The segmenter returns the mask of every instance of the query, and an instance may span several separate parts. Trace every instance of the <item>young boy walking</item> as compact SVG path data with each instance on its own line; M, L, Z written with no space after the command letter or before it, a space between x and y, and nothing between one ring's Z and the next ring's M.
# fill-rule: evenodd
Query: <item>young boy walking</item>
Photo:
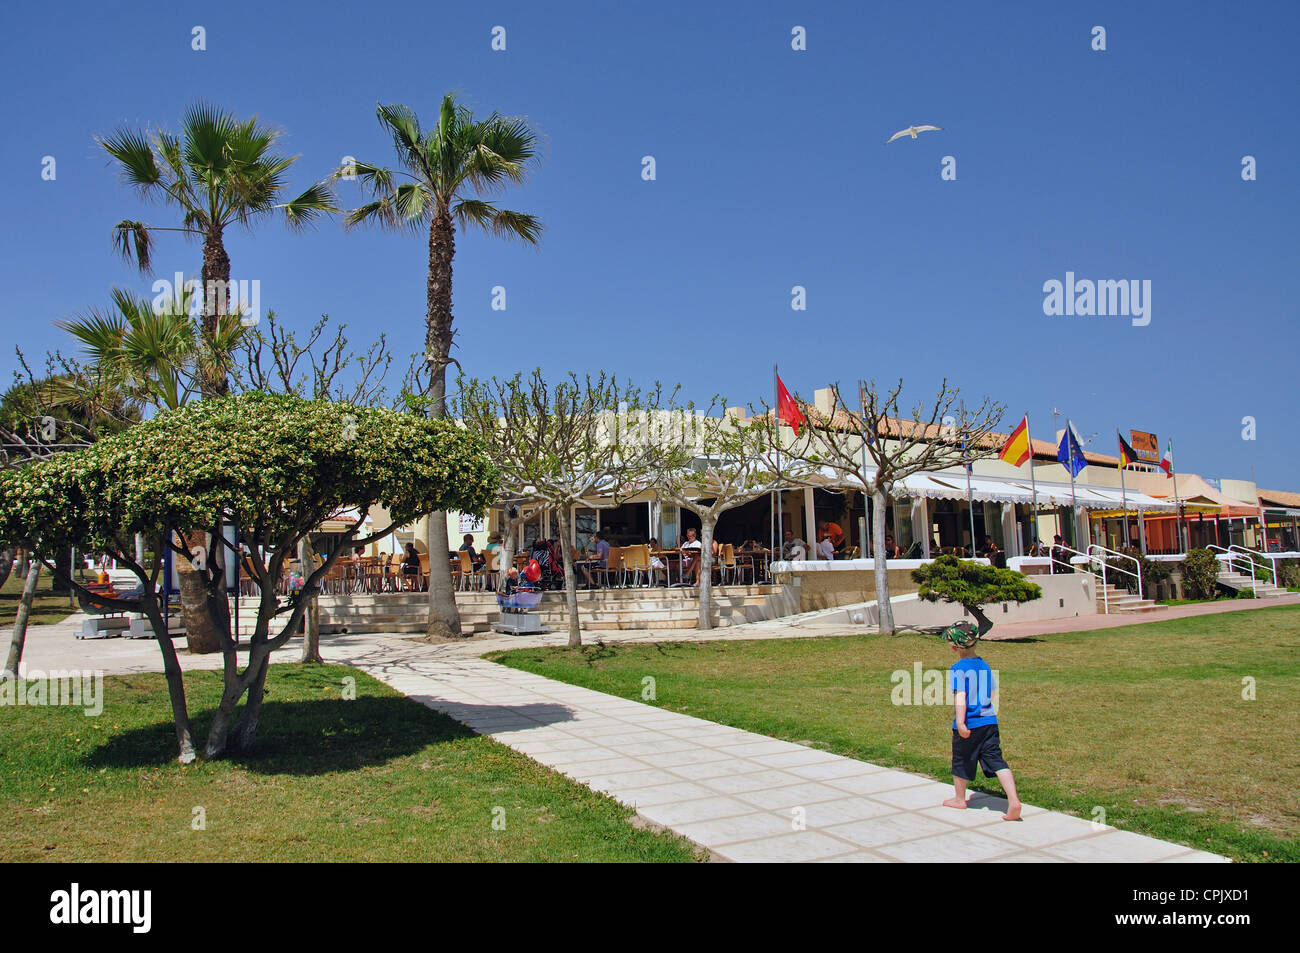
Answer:
M1015 821L1020 819L1022 807L1017 795L1013 775L1001 752L998 724L992 699L996 688L991 667L974 652L979 636L975 626L967 622L959 622L944 631L959 659L949 669L949 680L955 697L952 733L952 771L955 791L954 797L943 802L947 808L966 809L967 783L975 779L977 766L982 767L986 777L996 777L1007 795L1008 809L1002 820Z

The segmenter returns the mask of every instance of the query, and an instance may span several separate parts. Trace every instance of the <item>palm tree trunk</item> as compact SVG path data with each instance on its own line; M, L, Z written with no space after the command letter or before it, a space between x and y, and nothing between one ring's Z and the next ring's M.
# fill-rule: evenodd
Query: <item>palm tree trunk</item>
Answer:
M887 561L885 551L885 511L887 496L883 489L877 487L873 493L873 537L874 573L879 621L879 631L884 634L894 634L895 626L889 593Z
M428 416L441 419L446 413L446 372L452 341L452 262L454 255L454 229L449 210L444 207L437 211L430 226L427 289L426 352L430 373ZM445 512L437 511L429 515L427 538L429 557L429 617L426 634L430 640L462 636L461 624L451 577L449 561L442 555L449 551Z
M19 669L25 644L25 638L31 609L41 570L41 561L33 559L30 563L15 620L3 676L17 680L19 676Z
M202 277L203 287L202 294L203 302L202 329L204 338L210 343L215 337L218 326L219 316L229 313L229 298L230 260L224 246L222 229L218 226L209 230L204 238ZM200 383L202 397L218 397L227 395L229 386L224 361L206 368Z

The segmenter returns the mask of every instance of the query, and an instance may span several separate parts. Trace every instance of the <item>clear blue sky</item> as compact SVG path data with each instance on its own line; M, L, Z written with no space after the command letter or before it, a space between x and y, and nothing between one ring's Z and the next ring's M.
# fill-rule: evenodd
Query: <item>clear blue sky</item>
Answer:
M285 129L299 187L329 172L345 154L390 165L394 157L374 118L376 102L404 102L430 122L442 92L458 89L476 108L526 116L547 135L545 160L505 204L540 215L548 229L538 250L462 234L454 267L459 357L472 374L613 370L638 382L680 382L697 401L722 391L733 404L771 398L771 364L803 395L831 381L904 376L911 394L930 394L945 374L971 396L994 395L1050 439L1054 406L1072 417L1097 450L1114 454L1114 427L1145 429L1174 439L1180 471L1258 480L1265 487L1300 490L1297 419L1300 150L1296 3L880 3L427 4L396 1L381 5L221 3L7 5L4 16L3 325L0 373L8 381L16 343L32 354L69 343L51 321L102 303L115 283L147 293L151 284L111 254L110 226L124 217L174 225L174 216L121 186L92 141L123 123L176 125L185 105L200 98ZM260 278L263 304L297 327L328 311L360 344L383 329L402 356L422 347L426 248L423 238L343 231L333 221L299 236L274 223L228 236L234 278ZM1042 284L1069 271L1084 279L1150 279L1153 320L1142 328L1121 317L1045 317ZM156 272L197 274L199 248L172 237L161 246ZM884 146L889 134L910 124L934 123L944 130ZM1241 181L1242 156L1257 157L1258 182ZM790 310L792 286L807 287L807 312ZM207 52L189 49L194 24L207 28ZM57 181L40 180L42 156L57 157ZM957 158L957 181L940 181L942 156ZM508 310L490 310L492 286L507 288ZM1107 51L1090 50L1092 26L1107 28ZM807 28L807 52L790 50L794 25ZM641 180L641 156L656 157L657 181ZM507 28L507 52L492 52L490 30ZM1245 415L1257 419L1257 441L1241 439Z

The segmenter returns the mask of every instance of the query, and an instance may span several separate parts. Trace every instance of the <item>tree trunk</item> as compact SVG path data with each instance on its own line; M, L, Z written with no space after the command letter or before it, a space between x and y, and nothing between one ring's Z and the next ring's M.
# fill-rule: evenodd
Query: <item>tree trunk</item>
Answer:
M4 586L13 570L16 553L16 548L7 544L0 548L0 589Z
M18 550L13 571L16 574L21 578L25 578L30 568L31 555L26 548L20 547Z
M243 711L238 721L231 730L228 742L230 748L241 751L251 748L255 740L260 720L260 714L265 695L265 682L270 663L268 651L256 664L255 674L247 688L247 697Z
M164 623L161 612L155 599L150 606L146 600L144 611L152 627L164 661L164 673L167 682L178 746L178 758L181 764L188 764L195 760L196 755L187 708L187 703L182 674L174 644ZM149 585L148 580L143 580L147 589Z
M203 336L210 346L215 337L220 316L229 313L229 299L230 259L224 247L222 227L215 226L206 233L203 247L202 288L203 311L201 324ZM219 359L206 368L199 384L203 398L226 396L229 388L224 355L216 355Z
M701 513L701 559L699 579L699 603L698 626L702 631L712 629L712 591L711 575L713 563L712 550L712 541L717 517Z
M300 661L304 663L323 663L319 650L319 611L318 594L313 594L310 598L304 614L304 634L302 651ZM303 537L299 542L298 553L301 566L307 566L309 554L307 537Z
M436 211L430 226L427 285L426 356L430 371L429 416L442 419L446 412L446 371L452 343L452 262L454 254L454 228L448 208L441 208ZM445 512L430 513L427 538L429 554L429 617L426 635L432 639L462 636L461 623L452 582L449 562L444 556L449 550Z
M202 549L205 567L208 552L206 532L198 531L183 535L189 558L173 552L173 558L176 565L182 611L182 620L186 630L188 650L193 654L207 654L222 651L222 639L214 613L215 606L210 603L208 596L208 571L195 568L194 553Z
M580 616L577 601L577 586L576 567L574 561L575 547L567 505L556 508L556 514L560 530L560 536L563 542L563 556L566 598L566 605L569 617L569 647L578 647L582 645Z
M974 606L963 606L977 619L978 633L978 637L983 638L993 627L993 623L983 611L981 606L976 605Z
M514 554L514 536L513 527L502 533L502 540L498 565L497 592L504 592L507 580L507 573L513 566Z
M41 563L33 558L30 563L16 615L15 622L3 675L18 680L19 670L25 644L25 638L31 609L41 570Z
M873 508L873 532L874 574L879 621L879 631L884 634L894 634L895 627L889 593L888 574L885 546L885 535L887 495L883 489L877 487L872 494Z

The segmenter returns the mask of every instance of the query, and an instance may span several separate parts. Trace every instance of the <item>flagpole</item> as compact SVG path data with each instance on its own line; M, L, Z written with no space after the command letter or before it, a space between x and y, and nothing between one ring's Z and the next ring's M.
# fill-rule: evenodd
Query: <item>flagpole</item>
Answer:
M1033 540L1031 545L1037 544L1039 540L1038 508L1036 490L1036 482L1034 472L1032 438L1027 413L1024 417L1026 428L1026 435L1029 453L1029 464L1031 480L1033 515Z
M861 413L863 428L866 429L866 416L865 393L863 383L860 378L858 381ZM860 541L862 548L861 558L867 558L870 547L868 542L871 538L870 519L867 520L869 525L865 535ZM862 476L863 486L866 486L867 453L865 440L861 442ZM867 503L868 498L864 493L864 516L869 510Z
M1071 419L1067 417L1067 431L1066 435L1067 447L1067 469L1070 474L1072 506L1072 520L1071 535L1076 551L1079 541L1077 537L1078 523L1077 499L1075 487L1074 448L1074 432ZM1082 450L1080 445L1080 454Z
M974 558L977 550L977 543L975 535L975 526L973 506L973 496L971 478L972 465L968 459L965 463L967 488L968 490L968 509L971 537L971 558ZM963 451L965 451L965 445L966 441L964 439L963 444Z
M1170 455L1170 475L1173 480L1173 485L1176 508L1176 526L1178 533L1178 547L1181 552L1186 553L1188 548L1184 541L1184 537L1183 516L1177 487L1176 472L1172 456L1172 440L1169 441Z
M782 491L779 487L776 493L776 524L772 548L773 560L784 559L783 538ZM776 450L776 459L778 472L780 468L780 428L781 424L780 413L779 382L778 366L774 362L774 402Z
M1120 473L1123 511L1125 548L1131 547L1129 524L1128 518L1124 474L1127 465L1121 460ZM1117 428L1117 436L1122 441L1120 434ZM1121 458L1124 452L1121 449Z

